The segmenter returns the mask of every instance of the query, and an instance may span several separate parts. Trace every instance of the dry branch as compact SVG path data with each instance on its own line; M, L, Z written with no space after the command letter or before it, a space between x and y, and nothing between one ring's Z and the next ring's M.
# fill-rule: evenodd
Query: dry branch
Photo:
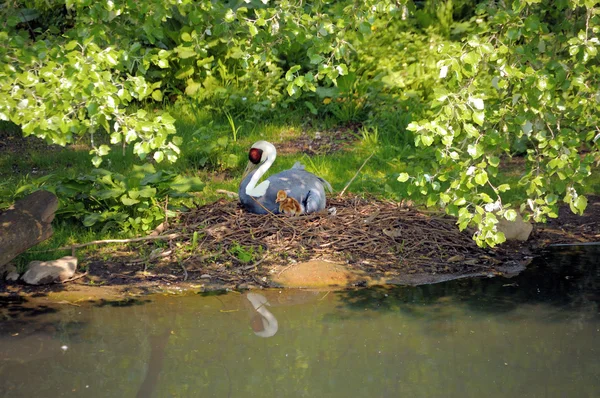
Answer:
M114 243L128 243L145 241L154 240L172 240L184 235L177 233L172 233L168 235L150 235L142 237L126 239L116 239L98 240L84 243L65 246L55 249L47 250L52 251L71 250L74 257L75 255L75 249L93 245L98 245Z

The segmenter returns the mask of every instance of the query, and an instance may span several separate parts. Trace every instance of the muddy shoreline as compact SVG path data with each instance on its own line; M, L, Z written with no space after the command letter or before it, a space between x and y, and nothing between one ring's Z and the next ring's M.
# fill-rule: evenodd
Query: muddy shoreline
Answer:
M30 286L20 282L12 283L0 282L0 298L20 296L73 304L86 300L121 300L151 294L180 294L186 292L206 292L218 290L238 290L272 288L302 288L328 290L384 285L418 285L438 283L459 278L513 276L524 270L533 258L543 253L549 246L559 244L580 244L600 241L600 196L590 196L588 208L583 216L576 216L565 206L560 209L558 218L544 224L536 224L528 242L508 242L495 249L481 249L471 246L463 236L449 235L453 220L404 209L400 205L387 202L375 202L357 198L344 202L332 202L338 205L338 214L334 220L324 215L301 219L277 218L267 221L263 218L245 215L231 202L216 203L185 216L169 233L190 225L190 220L202 224L203 240L199 250L184 264L165 258L155 262L137 262L132 249L115 252L110 260L80 259L80 278L69 283L38 286ZM335 239L347 245L324 250L319 248L329 248L332 236L342 237L341 228L347 228L363 242L369 241L377 251L377 245L386 244L389 250L381 250L380 255L359 244L354 251L352 239ZM230 248L242 245L246 235L254 242L266 242L250 262L241 261ZM418 225L410 234L419 234L426 224L434 226L425 232L411 243L393 234L395 229L407 232L407 225ZM423 245L424 236L437 244L439 252L432 249L430 244ZM388 247L402 243L404 252ZM390 219L389 214L400 214L398 219ZM405 254L414 251L413 261ZM221 252L220 256L213 256L217 247ZM394 255L401 260L393 263ZM191 243L183 240L180 245ZM384 227L383 233L376 233Z

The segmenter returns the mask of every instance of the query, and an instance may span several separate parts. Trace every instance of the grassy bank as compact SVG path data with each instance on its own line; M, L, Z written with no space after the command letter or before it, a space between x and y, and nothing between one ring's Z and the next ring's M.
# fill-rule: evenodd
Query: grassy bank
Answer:
M377 123L342 122L329 117L316 117L300 111L281 113L262 120L211 111L194 111L187 105L170 105L165 108L177 119L177 130L183 140L181 157L173 164L162 163L155 165L158 170L171 170L182 175L197 177L206 184L201 191L193 193L193 199L189 203L194 206L210 203L225 196L220 190L236 192L247 157L247 150L256 140L267 140L274 143L279 151L277 159L269 173L275 173L290 167L297 161L302 162L308 170L330 181L336 194L343 190L364 162L369 160L349 186L347 192L399 201L407 196L404 186L396 181L398 174L405 170L407 162L426 165L434 160L418 156L410 142L411 137L396 129L390 120L379 119ZM15 127L4 124L2 138L5 147L0 159L0 173L3 208L29 190L50 188L54 181L89 174L93 168L89 151L91 142L81 141L67 147L49 146L37 139L22 139ZM98 227L88 228L76 220L63 218L59 210L53 237L17 258L16 263L22 269L32 259L43 260L52 259L69 253L52 251L58 247L95 240L134 236L115 229ZM128 175L134 166L144 163L133 154L131 148L113 145L102 166L111 172ZM500 171L500 178L515 187L511 196L521 195L517 182L525 171L517 158ZM109 258L115 254L113 249L91 246L78 251L79 257ZM588 181L587 193L600 193L600 176L594 175ZM418 198L413 196L413 204L424 205ZM140 245L122 249L140 250Z

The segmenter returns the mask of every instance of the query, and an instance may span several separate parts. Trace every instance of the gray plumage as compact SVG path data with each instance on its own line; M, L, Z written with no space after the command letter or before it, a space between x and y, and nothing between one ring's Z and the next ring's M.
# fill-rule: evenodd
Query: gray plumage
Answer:
M297 161L292 168L273 175L266 179L270 182L265 194L259 197L252 197L246 193L246 188L254 175L259 170L255 170L246 175L239 187L239 195L240 201L246 209L250 212L258 214L267 214L267 210L275 214L279 214L279 203L275 202L278 190L285 190L289 198L293 198L299 202L302 209L302 213L311 213L325 209L326 205L325 189L332 191L331 185L325 180L311 173L304 170L304 166ZM266 162L263 158L262 163Z

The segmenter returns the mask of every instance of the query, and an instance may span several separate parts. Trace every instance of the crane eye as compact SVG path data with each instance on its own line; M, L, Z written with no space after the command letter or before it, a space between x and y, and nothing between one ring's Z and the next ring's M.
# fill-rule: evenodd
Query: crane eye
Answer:
M262 157L263 151L263 150L256 148L251 148L249 152L249 161L256 165L260 163Z

